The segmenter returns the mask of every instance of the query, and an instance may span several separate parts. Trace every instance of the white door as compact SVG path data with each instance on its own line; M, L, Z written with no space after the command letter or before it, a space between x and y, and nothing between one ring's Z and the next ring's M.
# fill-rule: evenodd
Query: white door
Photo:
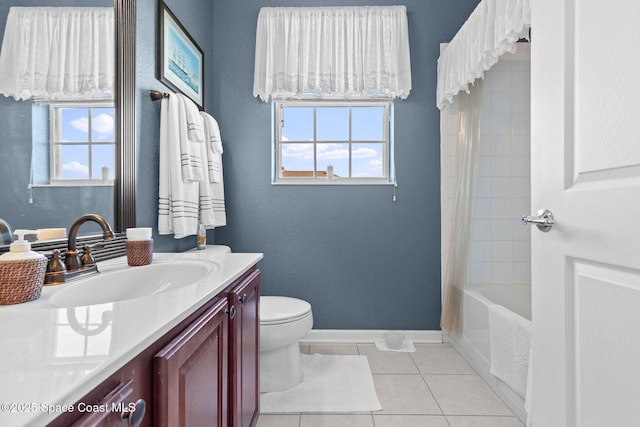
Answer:
M640 426L640 382L640 26L640 0L532 0L532 209L550 209L556 222L548 233L532 230L533 364L532 414L534 427Z

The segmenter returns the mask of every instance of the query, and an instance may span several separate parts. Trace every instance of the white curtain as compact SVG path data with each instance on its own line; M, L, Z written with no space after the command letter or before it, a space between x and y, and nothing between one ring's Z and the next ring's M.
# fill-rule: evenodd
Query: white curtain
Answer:
M478 146L481 132L482 80L477 80L469 93L461 92L454 98L459 110L459 125L457 149L457 169L458 173L451 231L450 243L443 283L443 303L441 319L441 329L455 333L459 332L462 308L463 287L466 280L476 184L477 180Z
M437 105L440 110L447 105L453 103L453 97L462 90L469 92L469 85L479 78L483 77L485 71L491 68L505 52L515 52L517 41L523 38L528 40L531 23L531 14L529 0L482 0L443 52L438 61Z
M257 27L253 94L266 102L271 97L275 99L296 98L311 94L345 98L358 97L385 98L407 98L411 89L411 72L406 6L369 7L267 7L260 10Z
M113 95L115 60L114 41L114 19L113 8L103 7L97 8L55 7L11 7L8 16L0 56L0 94L20 100L34 97L42 99L84 99L97 96L102 98Z

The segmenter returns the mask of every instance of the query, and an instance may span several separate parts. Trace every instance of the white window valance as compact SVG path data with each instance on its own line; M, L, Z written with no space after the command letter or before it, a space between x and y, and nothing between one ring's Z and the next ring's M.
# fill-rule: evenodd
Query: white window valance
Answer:
M275 99L296 99L310 94L335 98L407 98L411 89L411 72L406 6L370 7L265 7L260 10L257 27L253 94L266 102L271 97Z
M74 7L11 7L8 16L0 54L0 94L20 100L32 98L47 99L84 99L97 96L102 98L113 95L115 60L114 41L114 17L113 8L103 7L96 8Z
M482 0L440 56L438 63L437 104L439 110L453 102L453 98L459 91L464 90L469 93L469 86L478 78L483 77L485 71L491 68L505 52L515 52L517 40L524 38L528 40L531 23L531 14L529 0Z

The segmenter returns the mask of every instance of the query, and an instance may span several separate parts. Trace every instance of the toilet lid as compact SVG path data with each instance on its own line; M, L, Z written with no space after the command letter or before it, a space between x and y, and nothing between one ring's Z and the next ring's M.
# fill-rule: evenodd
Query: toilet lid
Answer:
M290 322L308 316L311 311L311 307L308 302L298 299L289 297L273 296L260 296L260 324L274 324Z

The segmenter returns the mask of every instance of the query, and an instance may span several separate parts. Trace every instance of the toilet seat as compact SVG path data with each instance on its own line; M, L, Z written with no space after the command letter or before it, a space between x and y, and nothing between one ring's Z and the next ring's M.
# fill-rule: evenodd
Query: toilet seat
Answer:
M311 305L307 302L296 298L276 296L261 296L260 303L260 325L275 325L293 322L302 319L311 315Z

